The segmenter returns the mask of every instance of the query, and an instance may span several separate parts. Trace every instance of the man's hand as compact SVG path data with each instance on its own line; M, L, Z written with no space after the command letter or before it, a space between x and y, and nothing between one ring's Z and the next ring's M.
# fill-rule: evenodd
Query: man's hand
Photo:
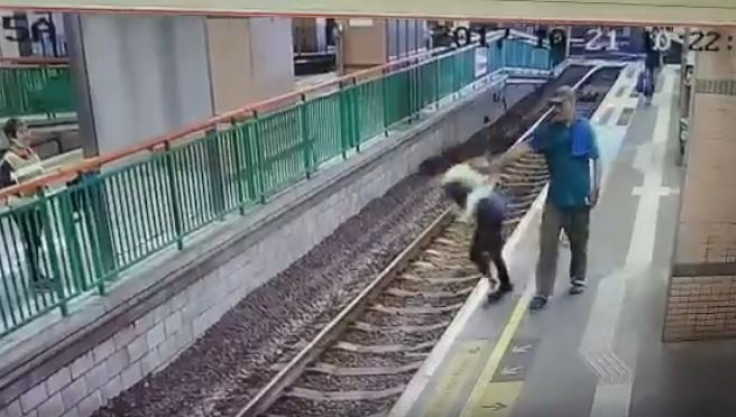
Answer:
M590 207L592 208L596 206L598 202L599 196L599 189L598 187L594 187L591 191L589 195L589 199Z

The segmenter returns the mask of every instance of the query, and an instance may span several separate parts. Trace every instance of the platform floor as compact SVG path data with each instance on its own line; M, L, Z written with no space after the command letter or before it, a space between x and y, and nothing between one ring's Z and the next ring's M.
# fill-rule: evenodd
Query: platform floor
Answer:
M678 209L682 168L676 167L677 70L667 67L660 76L661 87L650 108L628 94L610 93L593 120L597 127L604 165L604 189L598 207L593 211L589 249L589 287L585 295L567 296L569 251L562 247L555 295L544 310L531 314L526 307L534 289L533 274L538 252L538 231L542 205L538 203L506 247L512 279L516 285L516 294L495 305L485 304L485 284L479 286L390 414L391 417L509 416L514 417L659 417L736 416L736 403L732 394L736 381L736 342L695 342L663 345L661 338L666 288ZM618 125L618 117L603 116L612 106L616 112L635 105L636 110L628 125ZM618 82L631 91L635 79L624 71Z

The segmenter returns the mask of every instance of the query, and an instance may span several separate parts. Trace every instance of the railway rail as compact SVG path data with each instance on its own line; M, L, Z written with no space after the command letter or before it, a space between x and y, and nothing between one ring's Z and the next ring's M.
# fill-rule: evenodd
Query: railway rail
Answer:
M287 363L275 364L272 368L273 376L234 417L265 416L273 417L350 416L384 417L403 391L481 278L467 258L470 234L467 225L456 222L450 209L444 211L355 298ZM511 234L546 185L548 176L543 158L537 155L526 155L507 168L502 177L500 186L511 198L511 213L505 224L505 234ZM590 118L619 74L620 67L597 66L587 68L574 86L579 92L578 112ZM522 134L510 141L511 146L528 137L530 132L550 114L545 112ZM529 126L528 120L521 116L521 124Z

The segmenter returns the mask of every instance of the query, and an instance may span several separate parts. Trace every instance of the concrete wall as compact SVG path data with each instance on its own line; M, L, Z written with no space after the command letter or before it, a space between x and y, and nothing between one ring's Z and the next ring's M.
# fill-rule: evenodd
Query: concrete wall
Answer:
M202 17L102 15L81 15L81 33L91 101L98 152L102 153L123 148L179 128L183 125L208 118L213 114L212 99L209 80L209 64L207 60L206 19Z
M483 127L485 119L495 120L502 111L492 100L492 92L484 88L439 111L437 115L371 146L344 162L319 172L312 180L301 183L246 216L216 226L182 251L170 251L148 264L145 270L121 280L105 297L92 296L74 309L70 316L38 327L35 335L0 346L4 363L0 364L0 415L56 417L63 414L85 417L148 374L164 368L246 295L290 265L360 209L418 168L420 161L470 137ZM508 87L528 94L532 86Z
M295 84L293 56L291 19L281 18L207 18L209 58L212 76L212 85L216 112L221 113L292 91Z
M387 60L386 39L387 34L386 27L386 21L383 19L355 19L339 21L343 28L341 35L342 37L342 58L346 73L384 64Z
M411 55L425 47L426 20L392 19L351 19L341 21L343 28L343 58L346 71L349 72L383 64L391 60Z
M409 56L426 47L425 40L426 28L426 21L422 20L400 19L389 19L386 24L387 36L387 55L390 60Z
M253 18L249 19L252 66L252 86L257 87L251 98L256 101L273 97L293 90L294 84L293 42L291 22L289 18ZM277 54L276 51L284 51Z

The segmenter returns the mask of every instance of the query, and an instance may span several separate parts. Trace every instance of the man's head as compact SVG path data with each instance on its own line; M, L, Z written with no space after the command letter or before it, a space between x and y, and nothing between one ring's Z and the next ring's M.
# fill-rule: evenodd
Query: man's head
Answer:
M570 86L561 86L556 90L554 96L550 99L550 103L553 109L553 113L552 116L553 120L561 122L569 122L573 120L575 115L575 107L576 97L575 92Z

